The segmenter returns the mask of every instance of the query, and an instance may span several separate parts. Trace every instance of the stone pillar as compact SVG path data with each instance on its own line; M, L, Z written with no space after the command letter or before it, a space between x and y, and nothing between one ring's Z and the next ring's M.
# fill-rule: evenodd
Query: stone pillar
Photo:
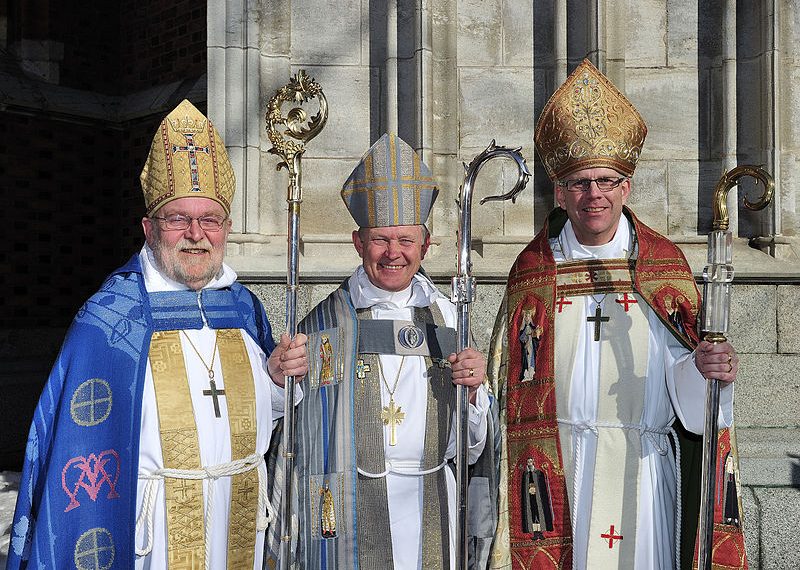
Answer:
M555 79L554 84L557 88L567 78L567 0L555 0L554 27L554 32L553 36L554 40L555 68Z
M460 145L458 103L460 95L458 84L459 72L457 65L458 41L458 0L443 0L427 3L431 25L430 43L432 58L431 100L430 107L431 122L427 127L429 135L425 138L432 149L425 158L442 189L431 217L430 224L434 239L452 226L458 215L453 199L464 171L454 158L458 156ZM433 258L442 253L440 247L433 247L428 254ZM426 128L423 124L423 133Z
M776 140L776 151L780 152L773 172L776 182L776 190L781 194L776 204L776 231L781 236L797 236L800 231L800 210L797 206L797 189L800 185L800 130L796 126L800 117L800 73L800 29L797 24L800 20L800 5L796 2L776 2L774 6L780 6L780 11L777 15L774 8L772 17L780 26L780 34L775 33L780 49L773 49L773 82L774 104L777 110L775 134Z
M260 134L263 129L264 118L260 101L259 28L258 8L260 3L256 0L225 0L217 2L209 2L207 10L208 34L208 115L219 131L226 145L235 172L237 190L232 206L233 231L239 233L259 233L259 192Z
M432 129L433 117L432 108L434 67L433 63L432 44L433 25L431 19L430 0L418 0L415 13L416 22L415 27L417 31L415 57L419 80L418 90L416 94L417 102L417 131L419 148L418 150L424 162L428 163L428 158L432 148Z
M606 73L624 94L626 76L625 69L626 63L627 25L629 20L627 3L619 2L605 3L604 11L605 15L603 22L603 39L604 45Z
M607 56L606 49L607 32L606 25L606 8L604 0L596 0L588 4L588 42L590 47L587 56L604 73L608 76L608 71L606 65L606 60Z
M722 149L723 167L726 172L737 165L737 119L736 88L737 81L736 66L736 44L737 40L736 27L736 0L725 0L723 11L722 50L722 97L723 101L722 116ZM730 222L730 228L734 236L738 236L738 193L734 191L728 194L727 203Z
M384 64L386 91L383 111L385 128L388 133L398 133L398 27L397 0L387 0L386 36L386 58Z
M781 3L777 0L766 0L768 16L765 20L765 25L768 29L766 36L769 42L767 49L767 64L768 106L771 117L769 124L770 131L768 142L768 167L774 178L776 190L767 216L763 217L766 221L762 228L762 235L773 236L782 233L781 214L782 210L781 191L781 151L782 141L781 137L782 123L780 99L781 89L781 56L782 52L780 27L781 23ZM770 254L775 256L775 243L770 248Z

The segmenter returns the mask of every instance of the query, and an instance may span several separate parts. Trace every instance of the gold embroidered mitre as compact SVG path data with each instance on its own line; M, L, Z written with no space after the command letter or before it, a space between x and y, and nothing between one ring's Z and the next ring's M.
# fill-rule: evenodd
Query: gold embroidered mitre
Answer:
M585 168L606 167L614 169L626 176L632 176L641 152L647 132L647 128L640 114L625 96L588 60L584 60L553 95L544 107L537 124L534 138L538 153L551 179L557 181L571 173Z
M183 100L161 123L155 135L144 167L140 176L148 216L170 201L183 197L204 197L217 201L228 214L235 189L235 176L222 139L210 120L187 100Z

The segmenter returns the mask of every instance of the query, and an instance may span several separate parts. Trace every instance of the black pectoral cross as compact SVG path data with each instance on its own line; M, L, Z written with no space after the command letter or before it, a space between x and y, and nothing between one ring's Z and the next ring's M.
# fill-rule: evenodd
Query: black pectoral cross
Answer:
M209 380L210 386L210 390L203 390L203 395L212 397L215 414L217 418L221 417L218 397L226 395L224 390L217 390L215 381L212 379Z
M600 341L600 336L601 324L610 320L610 317L604 316L601 315L601 305L597 304L594 317L587 317L587 322L594 322L594 341Z

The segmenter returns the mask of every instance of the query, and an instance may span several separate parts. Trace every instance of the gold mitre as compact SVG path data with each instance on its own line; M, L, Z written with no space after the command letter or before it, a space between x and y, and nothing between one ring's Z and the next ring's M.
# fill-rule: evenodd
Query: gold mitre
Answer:
M187 100L183 100L161 123L153 139L150 151L140 177L148 216L170 201L183 197L204 197L217 201L228 214L235 189L235 176L222 139L210 120Z
M625 96L589 60L584 60L552 96L543 109L537 124L534 138L538 153L551 179L559 180L571 173L585 168L606 167L614 169L626 176L632 176L640 155L647 132L647 128L640 114Z

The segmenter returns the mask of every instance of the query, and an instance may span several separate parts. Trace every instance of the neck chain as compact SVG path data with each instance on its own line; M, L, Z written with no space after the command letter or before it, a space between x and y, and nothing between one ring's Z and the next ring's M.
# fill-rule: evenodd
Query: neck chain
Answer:
M384 424L390 426L390 436L389 445L394 447L397 443L396 428L404 419L405 413L401 411L401 407L395 405L393 397L399 382L405 358L405 354L402 358L392 387L390 388L388 383L384 375L379 354L377 358L378 364L379 374L390 395L388 406L383 407L380 414L380 417Z
M608 294L607 292L598 299L595 295L589 294L588 295L595 303L595 310L593 316L586 317L587 323L593 323L594 327L594 333L593 337L594 341L600 341L601 331L602 324L609 321L610 317L602 315L602 310L601 306ZM567 250L564 246L561 233L558 235L557 241L557 245L566 261L572 261L572 252ZM629 254L629 260L633 253L634 247Z
M197 348L191 339L185 331L181 330L181 332L185 337L207 371L209 380L209 390L203 390L203 396L209 396L212 398L215 415L219 419L221 416L219 404L219 396L225 396L225 390L218 390L214 378L215 374L213 368L215 356L217 352L218 340L218 333L215 333L215 342L211 357L211 365L207 365Z
M181 330L181 332L189 343L192 348L196 354L207 371L208 375L209 381L214 382L214 372L213 368L215 356L217 351L217 342L218 338L215 333L215 342L211 357L211 364L208 366L195 345L191 339L185 331Z
M400 377L404 363L405 355L402 355L401 362L397 372L395 378L392 388L390 388L383 372L380 357L378 357L378 363L379 373L380 377L387 389L390 395L390 401L393 401L393 395L396 390Z

